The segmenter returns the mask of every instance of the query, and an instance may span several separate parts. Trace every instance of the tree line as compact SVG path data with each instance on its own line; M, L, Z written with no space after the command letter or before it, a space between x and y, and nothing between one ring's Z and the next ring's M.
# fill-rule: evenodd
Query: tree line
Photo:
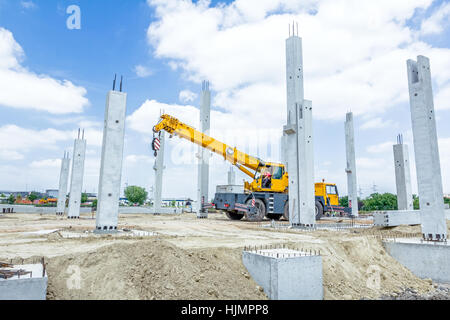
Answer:
M389 193L382 193L384 194L377 193L373 193L368 197L364 199L358 198L358 209L361 211L375 211L394 210L398 210L397 197L395 194ZM415 210L420 209L419 201L419 197L417 195L413 195L413 205ZM344 196L339 199L340 206L348 207L348 196ZM450 198L444 198L444 203L445 203L450 205Z

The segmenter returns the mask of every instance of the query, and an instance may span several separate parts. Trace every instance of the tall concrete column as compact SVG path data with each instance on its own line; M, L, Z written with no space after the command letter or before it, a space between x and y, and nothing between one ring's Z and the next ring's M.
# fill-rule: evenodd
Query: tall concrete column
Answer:
M165 137L165 132L160 130L159 136L160 144L160 148L158 152L156 157L155 162L153 169L155 170L155 179L153 191L154 191L154 214L161 214L162 196L163 170L165 169L164 164Z
M436 125L429 58L422 56L418 56L417 61L408 60L407 64L410 104L414 146L420 208L421 221L423 237L428 240L443 240L447 238L447 232L444 203L443 202L443 192L441 172Z
M354 134L353 113L346 113L345 131L346 149L346 154L347 164L346 168L347 178L348 200L351 208L352 216L358 217L358 204L356 166L355 146L354 139Z
M57 206L56 214L61 216L65 214L66 200L68 183L70 162L69 153L64 152L64 156L62 160L61 158L61 167L59 184L59 188Z
M81 196L83 183L86 142L84 138L84 131L80 138L80 129L78 132L78 137L74 143L74 147L72 165L72 171L70 189L70 193L68 211L68 219L78 219L80 215Z
M286 42L287 86L287 125L284 126L283 139L284 161L286 161L289 178L289 219L292 226L313 226L315 222L314 168L313 149L312 116L312 102L304 99L303 76L302 45L302 39L293 31L293 35L288 38Z
M199 145L198 152L199 161L198 168L198 185L197 189L198 199L197 218L207 218L208 216L207 210L203 209L202 205L209 202L208 194L209 184L209 164L210 152L204 148ZM209 134L210 126L210 116L211 98L211 94L209 88L209 81L204 81L202 85L202 94L200 110L200 130L202 133Z
M398 210L414 210L413 206L413 202L411 184L410 170L409 157L408 146L403 143L402 135L399 135L397 139L397 144L393 145L394 161L395 168L396 186L397 194Z
M122 92L114 91L110 91L107 95L105 113L105 118L103 134L102 154L99 183L97 212L96 219L96 232L115 232L117 229L122 167L125 129L125 123L127 94Z
M235 185L236 183L236 177L235 172L232 166L230 166L230 168L228 172L228 185Z

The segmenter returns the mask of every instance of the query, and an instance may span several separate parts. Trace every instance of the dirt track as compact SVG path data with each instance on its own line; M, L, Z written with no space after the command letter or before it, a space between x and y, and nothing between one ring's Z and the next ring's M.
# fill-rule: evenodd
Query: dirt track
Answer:
M0 217L0 260L14 259L19 260L42 256L47 258L49 278L49 299L264 299L265 295L249 276L241 262L242 247L252 245L285 244L309 250L320 250L324 260L324 287L325 299L376 299L380 297L400 293L407 289L414 290L420 294L426 294L434 290L431 281L419 279L389 256L385 251L379 238L372 235L408 233L413 234L421 231L418 227L403 227L386 230L371 229L367 230L325 231L306 232L261 228L258 223L229 221L224 215L212 214L205 220L198 220L192 213L179 216L120 215L119 229L136 229L156 232L157 236L141 238L123 238L110 236L96 237L89 236L87 232L94 230L95 222L87 215L76 221L49 215L10 214ZM79 270L81 281L80 288L73 288L68 283L73 280L73 266ZM375 287L369 283L374 269L379 271L380 287ZM87 236L83 238L65 239L60 235L67 232Z

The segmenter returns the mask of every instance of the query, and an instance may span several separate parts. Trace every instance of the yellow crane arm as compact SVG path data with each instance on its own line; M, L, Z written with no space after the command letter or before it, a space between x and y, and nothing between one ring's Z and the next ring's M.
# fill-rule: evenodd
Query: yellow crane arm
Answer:
M165 114L160 117L160 121L158 123L153 129L154 133L164 130L170 134L173 134L190 141L219 155L223 156L225 160L226 160L237 166L241 171L253 178L255 174L255 172L260 170L261 167L265 165L263 161L257 158L251 156L213 138L178 120L177 118ZM250 170L256 171L252 172Z

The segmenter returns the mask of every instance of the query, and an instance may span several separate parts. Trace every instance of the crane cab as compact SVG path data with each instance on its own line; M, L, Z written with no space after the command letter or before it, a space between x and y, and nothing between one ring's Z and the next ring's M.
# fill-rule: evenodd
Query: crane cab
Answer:
M316 198L319 197L323 200L323 204L326 206L339 206L339 195L337 187L335 184L334 184L322 182L320 183L316 183L315 186L315 192Z
M288 177L284 165L276 163L266 163L255 173L254 180L250 183L246 183L245 188L246 189L252 192L262 192L283 193L287 192L288 186Z

